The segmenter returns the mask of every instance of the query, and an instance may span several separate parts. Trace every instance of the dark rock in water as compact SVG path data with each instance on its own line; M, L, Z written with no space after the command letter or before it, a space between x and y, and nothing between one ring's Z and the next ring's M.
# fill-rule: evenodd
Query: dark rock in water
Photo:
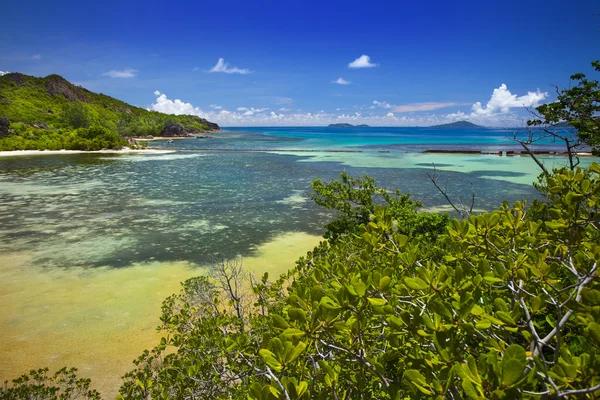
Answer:
M0 117L0 138L8 136L10 132L10 122L8 118L4 117Z
M182 125L175 123L171 124L167 124L163 130L162 130L160 135L163 136L186 136L189 134L188 133Z
M450 154L481 154L481 150L460 150L440 149L429 149L424 151L424 153L431 153Z

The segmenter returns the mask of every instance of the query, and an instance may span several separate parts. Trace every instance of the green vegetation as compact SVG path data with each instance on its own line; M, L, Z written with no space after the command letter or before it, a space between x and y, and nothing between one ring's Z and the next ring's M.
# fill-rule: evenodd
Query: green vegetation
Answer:
M332 209L340 212L335 220L325 225L326 231L324 237L332 243L343 235L357 232L360 225L368 223L376 204L384 204L392 218L403 223L396 224L394 228L396 232L413 236L418 239L434 242L438 235L444 232L449 219L448 214L433 214L416 212L423 206L420 202L411 200L410 194L403 194L398 190L391 192L384 188L378 187L373 178L366 176L361 180L342 173L339 180L326 183L319 179L312 182L311 186L313 190L312 198L316 204L327 209Z
M528 209L524 202L506 203L492 212L448 222L444 232L418 214L414 203L401 194L380 203L367 196L386 194L372 179L356 180L344 174L340 182L314 182L316 198L343 211L342 224L329 225L337 235L298 261L296 267L272 283L265 274L259 282L249 276L235 259L213 265L212 276L186 280L181 293L167 298L162 307L160 344L135 360L136 369L125 375L119 398L129 399L214 398L251 399L403 399L407 398L500 399L527 398L598 398L600 394L600 285L597 266L600 259L600 165L594 163L587 169L560 169L541 176L538 187L545 201L534 201ZM34 390L21 379L0 393L0 398L27 398L16 394Z
M0 150L37 149L72 149L93 150L107 148L120 148L128 144L124 137L131 136L159 136L167 124L179 124L189 132L196 132L219 129L217 125L195 116L185 115L168 115L136 107L102 94L97 94L72 84L57 75L39 78L16 73L0 76L0 117L6 117L11 122L9 130L0 130Z
M61 400L77 399L100 400L100 394L96 391L89 388L91 381L88 379L78 379L76 375L76 368L70 369L62 368L53 375L48 376L48 368L33 370L14 380L11 388L5 387L0 389L0 399L4 400L23 399L48 400L52 399Z
M160 331L164 334L159 344L134 361L135 368L125 375L118 399L338 399L491 399L600 398L600 285L598 267L600 260L600 164L594 163L587 169L574 167L544 171L536 185L543 201L505 203L492 212L450 220L447 215L418 214L419 203L398 192L389 193L370 178L356 179L342 173L340 181L312 183L316 204L341 212L337 219L326 226L328 239L298 261L295 268L272 283L265 274L259 281L246 273L238 259L214 264L211 276L194 278L183 283L182 292L163 301ZM35 370L0 391L0 399L26 399L56 385L57 379L38 379ZM587 126L577 118L591 118L590 127L598 118L585 112L567 121L574 126ZM589 128L579 138L592 146L595 131ZM86 390L88 381L77 381L73 374L69 381Z
M572 82L569 88L561 90L556 86L557 98L556 102L540 105L533 113L534 119L528 121L528 126L534 126L535 130L530 130L524 139L519 133L515 134L515 140L521 143L546 174L548 172L530 150L528 146L540 140L550 139L566 144L571 169L580 164L576 153L583 147L589 147L594 155L600 156L600 83L596 80L589 80L584 73L575 73L570 78ZM600 72L600 61L593 61L592 66L595 71Z
M15 123L10 126L14 133L0 140L0 150L58 150L62 149L77 150L87 150L118 149L128 145L128 141L115 132L108 129L102 126L95 125L88 128L81 128L72 130L63 128L52 130L40 129L21 123Z
M367 221L360 222L330 243L325 242L298 262L297 267L271 285L265 277L252 285L252 293L241 292L239 268L220 268L213 279L196 278L185 283L182 293L164 301L161 329L165 335L160 345L137 360L137 368L127 375L120 394L125 398L185 398L318 399L491 398L502 399L576 396L596 399L600 394L600 321L597 264L600 259L600 165L594 164L587 170L557 170L540 181L540 189L546 200L526 208L524 203L504 204L497 211L450 222L443 236L433 230L428 238L399 233L406 221L415 219L410 202L401 214L387 204L374 205ZM442 258L429 256L428 248L434 240L445 250ZM339 201L345 202L355 195L339 194ZM354 221L356 215L351 209L344 217ZM351 179L345 175L339 185Z

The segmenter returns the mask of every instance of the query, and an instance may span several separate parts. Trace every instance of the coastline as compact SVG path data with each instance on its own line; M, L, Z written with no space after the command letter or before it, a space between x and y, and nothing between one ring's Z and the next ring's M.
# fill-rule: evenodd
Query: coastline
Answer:
M170 137L162 137L144 138L140 138L132 137L133 140L138 141L155 141L174 140L189 139L194 137L192 136L174 136Z
M136 149L124 148L119 150L97 150L93 151L81 150L24 150L0 151L0 157L22 156L43 155L58 155L87 154L133 154L131 153L144 154L169 153L173 153L175 150L163 149Z
M190 133L185 136L163 136L141 137L134 136L130 138L136 141L139 141L172 140L176 140L196 138L209 138L205 135L215 134L214 133L222 132L224 130L212 130L210 131L206 131Z

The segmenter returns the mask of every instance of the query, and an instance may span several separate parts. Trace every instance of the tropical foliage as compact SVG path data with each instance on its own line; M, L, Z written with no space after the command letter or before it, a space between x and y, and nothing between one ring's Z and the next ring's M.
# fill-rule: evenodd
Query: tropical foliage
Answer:
M403 223L394 227L398 232L427 240L435 239L439 233L443 233L450 217L446 214L422 213L417 212L422 206L421 202L412 200L409 194L403 194L397 189L393 191L378 187L374 179L368 176L357 179L342 172L339 181L323 182L320 178L310 183L313 190L312 198L316 204L327 209L339 211L337 218L333 221L325 225L326 230L325 238L334 241L342 235L355 232L360 225L367 224L376 204L383 204L395 220Z
M327 228L327 239L273 283L266 274L259 281L244 271L238 258L214 264L211 276L184 281L182 292L165 300L162 307L160 343L134 361L135 368L126 374L118 398L123 399L351 399L489 399L600 398L600 283L597 276L600 257L600 165L593 163L586 170L575 166L543 172L537 185L542 201L504 203L496 210L460 220L443 215L428 216L418 212L420 204L406 195L381 188L369 177L358 179L343 174L338 182L313 181L314 198L317 204L341 213ZM30 374L38 384L32 385L27 375L0 390L0 398L26 399L63 381L44 378L44 370ZM93 129L93 141L105 136Z
M528 131L524 138L521 132L515 133L515 138L528 151L544 172L548 173L530 149L530 145L542 140L550 140L565 144L568 155L570 167L574 169L579 163L577 152L588 147L595 156L600 155L600 83L596 80L590 80L584 73L575 73L570 78L572 82L569 88L561 89L555 86L557 101L541 105L531 112L535 117L526 123L533 128ZM596 72L600 72L600 61L594 61L591 66Z
M99 148L120 148L126 143L121 139L126 136L159 136L167 124L178 123L191 132L218 129L217 125L195 116L187 115L168 115L136 107L102 94L97 94L72 84L56 74L42 78L38 78L16 73L0 76L0 117L7 117L12 124L7 136L0 134L0 150L33 149L97 149L100 144L107 145ZM87 131L81 130L93 127L106 129L112 135L102 134L103 142L91 140Z
M496 211L449 222L444 235L434 231L430 237L403 233L405 221L414 221L416 211L410 202L400 213L388 204L373 204L367 221L356 221L356 225L330 242L324 242L297 263L296 267L272 283L266 275L257 281L245 273L238 262L225 261L213 268L213 276L186 280L181 293L168 298L163 304L160 330L164 336L158 346L140 356L133 371L125 375L119 398L346 399L464 398L481 399L600 397L600 289L597 266L600 256L600 165L593 163L589 169L560 169L541 177L539 187L544 198L527 208L525 203L504 204ZM443 256L427 251L433 242L443 250ZM13 391L24 384L18 380Z
M48 368L33 370L14 380L12 387L5 386L0 389L0 400L28 399L29 400L62 400L77 399L100 400L100 394L96 391L90 388L91 380L77 378L75 368L68 369L62 368L52 375L48 376Z
M33 127L23 123L15 123L10 125L14 133L0 140L0 150L58 150L62 149L77 150L86 150L119 149L129 144L121 135L102 126L94 125L88 128L47 130Z
M367 222L360 223L352 233L338 236L333 245L326 242L298 262L298 266L271 286L265 278L253 287L255 305L242 316L230 311L236 300L224 304L215 286L205 277L185 283L183 293L164 302L162 328L167 334L160 346L138 360L138 369L129 375L121 393L126 398L179 398L198 396L204 398L309 399L495 398L499 399L579 396L592 399L600 395L600 286L597 279L597 264L600 257L600 216L600 165L594 164L587 170L558 170L543 179L542 192L548 201L535 203L531 214L524 203L504 204L498 210L461 220L452 220L443 238L437 237L446 251L442 260L433 260L423 248L427 243L398 232L404 221L397 219L389 206L375 205ZM530 215L548 215L547 220L533 219ZM163 357L164 351L172 346L174 353Z

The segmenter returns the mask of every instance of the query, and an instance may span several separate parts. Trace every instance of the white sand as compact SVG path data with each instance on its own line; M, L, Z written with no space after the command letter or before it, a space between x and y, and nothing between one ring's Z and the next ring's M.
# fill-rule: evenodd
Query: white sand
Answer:
M6 151L0 151L0 157L15 156L49 155L66 154L81 154L85 153L100 154L140 154L173 153L175 150L147 149L136 149L124 148L120 150L101 150L95 151L73 150L28 150Z

